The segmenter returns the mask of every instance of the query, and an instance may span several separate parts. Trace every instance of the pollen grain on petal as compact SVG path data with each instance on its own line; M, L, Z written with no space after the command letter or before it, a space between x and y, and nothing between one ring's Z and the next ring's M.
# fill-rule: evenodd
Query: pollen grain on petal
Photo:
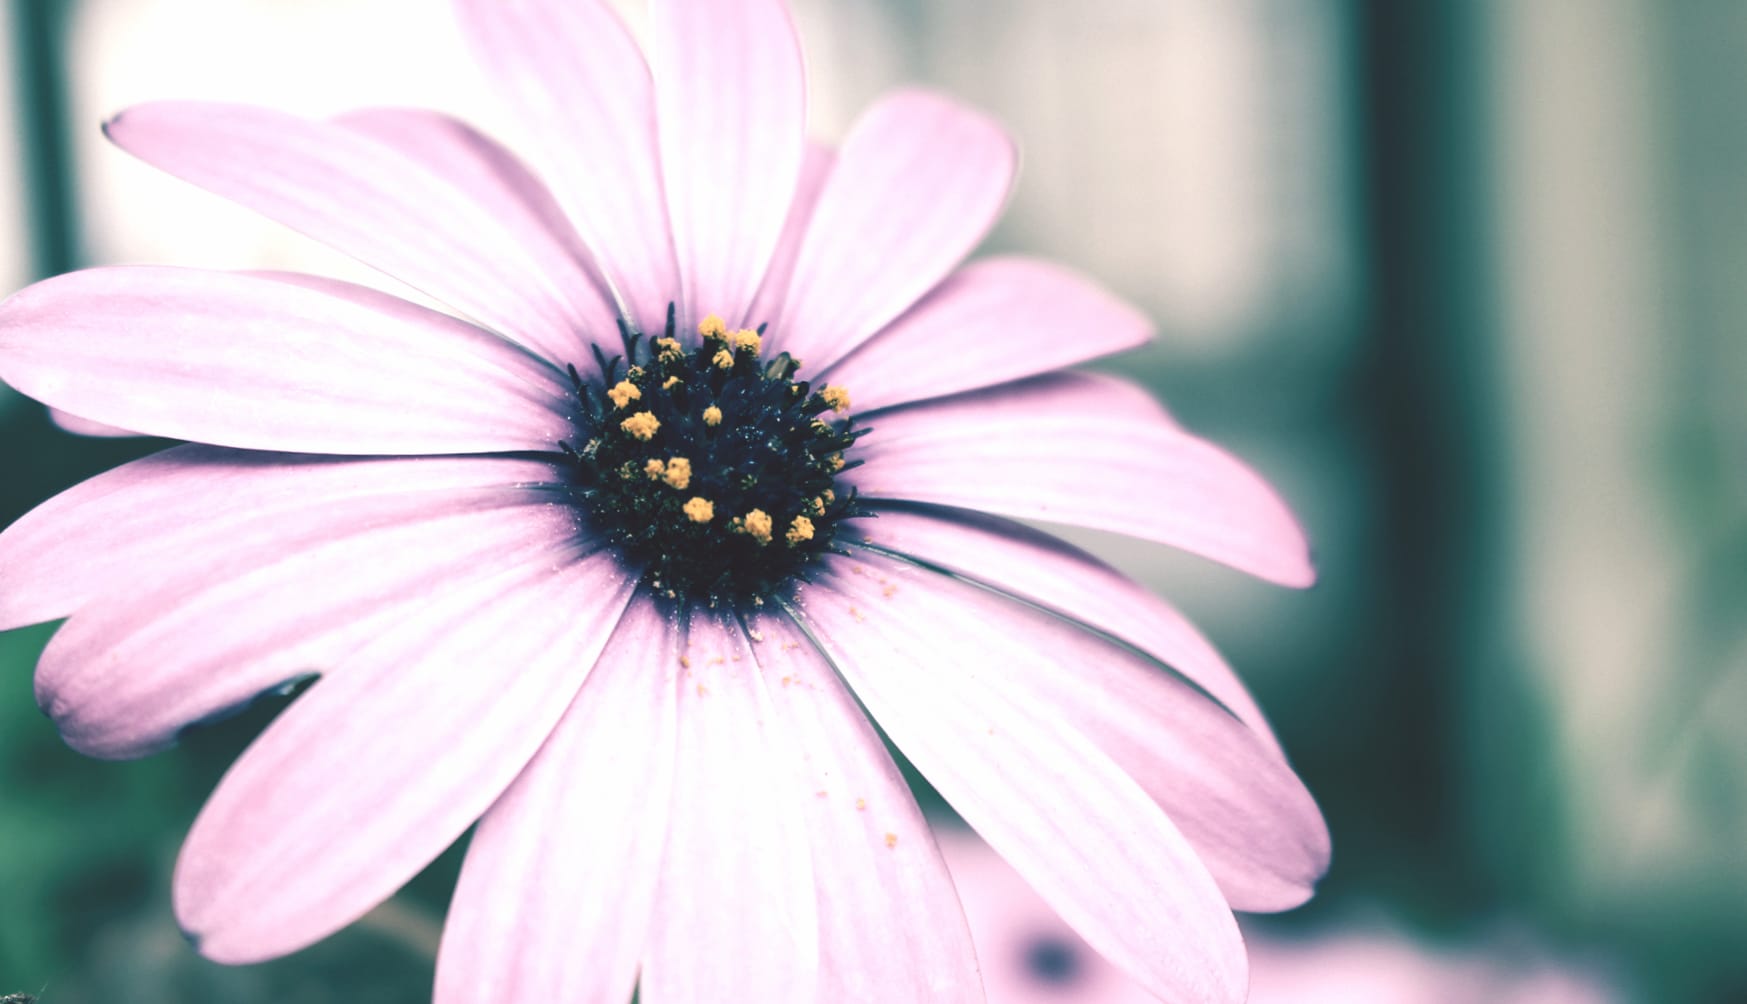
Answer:
M660 422L652 412L642 411L634 414L620 423L621 429L637 440L646 442L652 439L660 427Z
M693 522L701 524L710 522L714 516L714 505L708 500L701 497L692 497L683 507L684 514Z

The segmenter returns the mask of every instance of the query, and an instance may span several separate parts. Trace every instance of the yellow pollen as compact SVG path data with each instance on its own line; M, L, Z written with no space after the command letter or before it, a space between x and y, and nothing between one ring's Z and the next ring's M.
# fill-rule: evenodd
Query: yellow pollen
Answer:
M666 354L668 353L677 354L681 353L682 349L680 343L675 339L666 337L656 338L653 344L655 349L660 353Z
M814 527L810 519L804 516L795 516L790 527L786 533L785 538L790 545L797 545L813 538L814 534Z
M675 385L681 382L679 377L670 375L664 381L662 385L662 390L670 389Z
M711 361L713 365L725 370L731 369L734 363L733 354L725 349L717 351L712 357Z
M621 422L621 429L632 437L641 441L648 441L652 439L661 426L659 421L650 411L643 411L634 414Z
M666 466L663 461L656 459L651 459L644 465L644 471L651 480L661 479L666 472Z
M665 464L665 471L662 477L666 484L676 489L684 490L689 486L692 475L692 469L688 459L681 457L674 457ZM652 465L660 461L651 461Z
M628 379L633 380L641 379L645 372L642 367L633 365L628 368L627 375Z
M745 329L734 333L733 342L737 350L748 352L755 355L761 351L762 345L762 338L755 330Z
M727 328L724 320L718 315L710 314L698 326L698 333L705 338L726 338Z
M714 513L713 503L701 497L692 497L683 507L684 514L692 521L698 523L708 523L713 519Z
M825 503L829 504L835 500L835 492L827 487L822 493L821 497Z
M770 516L762 510L755 508L746 514L741 524L743 531L752 537L760 544L768 544L772 538L773 522Z
M703 411L702 416L705 424L712 427L719 426L724 418L721 409L713 405L708 407Z
M835 472L841 471L846 465L846 461L841 453L837 453L831 455L828 459L832 471Z
M826 510L826 501L821 497L816 497L808 503L809 508L815 516L823 516Z
M620 382L607 391L607 395L617 408L624 408L631 402L641 399L641 390L628 380Z
M850 407L850 398L847 390L841 386L827 386L820 391L820 396L833 411L840 412L846 412Z

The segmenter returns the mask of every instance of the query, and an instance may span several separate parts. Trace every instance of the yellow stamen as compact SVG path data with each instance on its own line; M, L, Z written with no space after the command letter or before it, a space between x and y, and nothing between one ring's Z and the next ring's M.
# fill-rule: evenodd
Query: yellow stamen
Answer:
M850 407L850 396L845 388L833 385L824 387L820 392L820 396L833 411L840 412L846 412Z
M787 542L791 545L797 545L813 538L814 534L814 527L810 519L804 516L795 516L785 536Z
M683 507L684 514L692 521L698 523L709 523L713 518L714 512L713 505L710 501L701 497L692 497Z
M663 337L655 340L653 344L658 353L665 356L681 354L682 348L679 342L672 338Z
M659 421L650 411L643 411L634 414L621 422L621 429L628 434L641 441L648 441L652 439L661 426Z
M719 426L724 418L721 409L713 405L708 407L703 411L702 416L705 424L712 427Z
M656 459L651 459L644 465L644 471L651 481L663 478L666 471L666 466L663 461Z
M810 511L816 516L823 516L826 511L826 501L821 497L814 497L808 504Z
M710 314L698 326L698 333L705 338L726 338L727 328L724 320L718 315Z
M741 529L760 544L768 544L772 538L773 522L770 516L762 510L755 508L746 514L741 523Z
M826 504L834 502L836 496L832 489L827 488L822 492L821 497Z
M641 390L628 380L620 382L606 392L616 408L624 408L631 402L641 399Z
M712 357L711 361L713 365L725 370L731 369L734 363L733 354L725 349L717 351Z
M666 390L681 382L679 377L670 375L664 381L662 385L662 389Z
M675 457L667 462L662 477L666 484L676 489L683 490L689 486L692 475L692 468L688 459L681 457ZM650 463L658 463L657 460Z
M737 350L748 352L755 355L761 351L762 345L761 336L754 330L747 329L736 332L733 337L733 341Z
M845 459L841 453L837 453L831 455L828 459L832 472L840 472L846 465Z
M629 367L627 373L628 379L635 380L639 379L646 373L642 367L633 365Z

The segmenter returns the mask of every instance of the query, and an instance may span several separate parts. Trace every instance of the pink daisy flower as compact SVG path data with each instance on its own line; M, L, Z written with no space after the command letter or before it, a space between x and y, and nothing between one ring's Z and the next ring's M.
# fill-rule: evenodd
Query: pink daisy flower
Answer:
M1241 999L1245 957L1231 910L1285 909L1307 898L1329 855L1321 817L1240 682L1178 613L1101 563L1010 518L1076 523L1172 544L1288 586L1312 581L1305 540L1287 507L1248 466L1182 429L1134 385L1057 369L1142 344L1151 333L1137 312L1064 268L1012 257L957 267L999 215L1017 167L1013 143L986 117L932 93L901 92L874 105L835 152L805 143L802 58L781 0L653 0L648 63L610 8L592 0L466 0L459 11L485 65L541 145L544 181L488 137L436 113L376 108L324 122L228 104L163 103L134 108L107 125L112 140L145 160L347 252L448 306L452 315L325 277L134 267L95 269L39 282L0 305L0 379L79 420L191 441L69 489L0 534L0 628L66 618L38 666L37 695L71 746L100 757L136 757L167 747L181 730L315 672L321 675L232 767L191 829L174 880L178 919L209 958L248 963L308 946L379 903L478 820L438 958L437 1000L642 1001L977 1000L981 993L972 945L939 850L870 718L1090 944L1151 991L1175 999Z

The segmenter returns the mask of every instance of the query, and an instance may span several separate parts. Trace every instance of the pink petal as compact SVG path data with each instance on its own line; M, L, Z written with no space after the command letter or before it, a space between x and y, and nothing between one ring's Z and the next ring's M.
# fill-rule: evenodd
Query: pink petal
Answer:
M350 290L345 298L259 276L171 268L125 267L81 271L39 282L0 304L0 377L28 395L91 420L156 435L243 448L345 454L416 454L546 450L570 434L568 382L560 372L481 329L380 293L327 280L328 287Z
M752 646L775 717L787 725L795 748L791 759L795 788L811 839L820 923L820 981L816 999L823 1001L983 1001L975 954L955 891L930 831L906 783L872 727L830 665L791 620L779 615L754 618L749 624Z
M806 115L806 88L799 43L784 0L652 0L651 45L664 182L683 288L679 315L688 331L701 317L717 313L736 326L743 321L780 236L793 199L803 156Z
M1304 533L1283 501L1259 475L1231 455L1167 422L1136 388L1112 393L1121 383L1077 374L1061 374L881 414L856 454L867 466L850 472L848 480L870 498L906 499L1103 529L1171 544L1280 584L1307 587L1315 578Z
M572 516L541 495L500 486L486 489L375 494L337 500L327 509L286 509L235 530L238 539L209 538L185 559L163 568L145 590L134 577L119 580L59 630L40 659L36 681L37 698L71 746L91 755L119 758L143 755L168 746L182 727L224 712L285 681L338 665L359 645L422 606L443 586L581 550Z
M224 963L252 962L292 952L332 933L384 899L453 841L497 798L533 756L574 697L628 603L632 586L614 558L603 553L587 560L532 561L509 573L447 590L350 658L342 671L320 681L269 727L227 773L197 819L179 857L174 890L177 917L205 956Z
M74 435L98 438L131 438L140 435L132 431L92 421L62 410L52 408L48 409L50 420L62 430Z
M887 328L812 380L846 386L859 412L986 387L1044 373L1143 345L1152 335L1152 324L1132 307L1072 271L1047 262L1017 258L997 258L974 263L949 277L921 302Z
M506 103L518 116L543 155L544 176L616 290L631 318L646 332L661 331L667 307L681 288L661 181L653 87L646 63L622 21L603 0L459 0L457 7L464 32Z
M807 1004L817 1000L818 922L808 834L791 778L792 743L762 686L760 673L739 627L701 610L690 618L686 651L679 680L679 733L672 813L654 920L639 992L652 1004L735 1001Z
M909 90L886 98L866 111L844 143L838 162L815 209L783 312L773 328L778 345L817 368L828 366L890 322L945 277L981 240L1001 212L1016 171L1017 155L1011 140L998 125L980 113L937 95Z
M489 214L527 256L537 262L523 280L531 286L545 286L548 295L563 302L571 324L567 327L529 327L509 333L553 361L583 363L583 346L591 341L612 352L618 351L617 311L600 270L545 184L512 152L466 123L437 111L403 108L373 108L351 112L335 120L341 126L384 143L445 180Z
M372 460L254 453L191 445L176 447L108 471L55 496L0 532L0 630L68 617L93 600L139 581L157 582L181 566L203 567L227 554L279 556L280 542L304 526L330 529L337 537L360 521L350 514L367 511L384 496L399 496L409 518L444 514L456 500L469 501L478 490L554 481L559 476L550 465L509 459L435 458Z
M475 1004L480 1001L561 1001L567 1004L622 1004L631 998L647 935L667 828L676 736L675 710L680 656L677 628L647 600L634 601L575 700L536 757L482 819L472 839L446 923L436 976L436 1004Z
M1216 650L1181 613L1143 587L1088 554L1052 536L1017 523L984 514L948 509L911 509L879 508L876 519L853 522L849 527L877 547L941 567L1080 622L1132 646L1190 680L1246 722L1269 745L1280 748L1266 720L1241 681Z
M1157 995L1173 1000L1238 1001L1244 996L1245 963L1241 937L1220 891L1195 852L1157 803L1104 751L1022 681L1044 672L1073 676L1088 665L1125 656L1120 650L997 596L939 575L871 556L865 560L830 559L828 576L805 591L798 612L881 728L974 828L1001 853L1089 944Z
M1200 691L1148 661L1113 649L1102 657L1050 664L1032 660L1004 664L1005 685L1025 690L1099 746L1164 808L1206 865L1233 908L1251 911L1287 910L1306 902L1329 865L1330 839L1317 805L1277 748ZM1014 564L1042 549L1014 547L1005 556ZM991 617L999 615L999 603L978 598ZM1038 570L1046 574L1064 563L1059 555ZM1084 651L1084 644L1063 651Z
M240 203L405 282L503 334L542 350L578 346L578 334L599 322L591 308L588 274L554 256L544 244L529 248L492 210L503 193L492 187L478 193L455 186L456 173L440 166L434 172L387 146L334 123L312 121L269 109L205 102L161 102L130 108L104 126L109 138L128 152L182 179Z
M782 232L754 301L747 313L746 323L756 326L776 321L787 292L815 207L836 162L836 151L818 144L808 143L794 194Z

